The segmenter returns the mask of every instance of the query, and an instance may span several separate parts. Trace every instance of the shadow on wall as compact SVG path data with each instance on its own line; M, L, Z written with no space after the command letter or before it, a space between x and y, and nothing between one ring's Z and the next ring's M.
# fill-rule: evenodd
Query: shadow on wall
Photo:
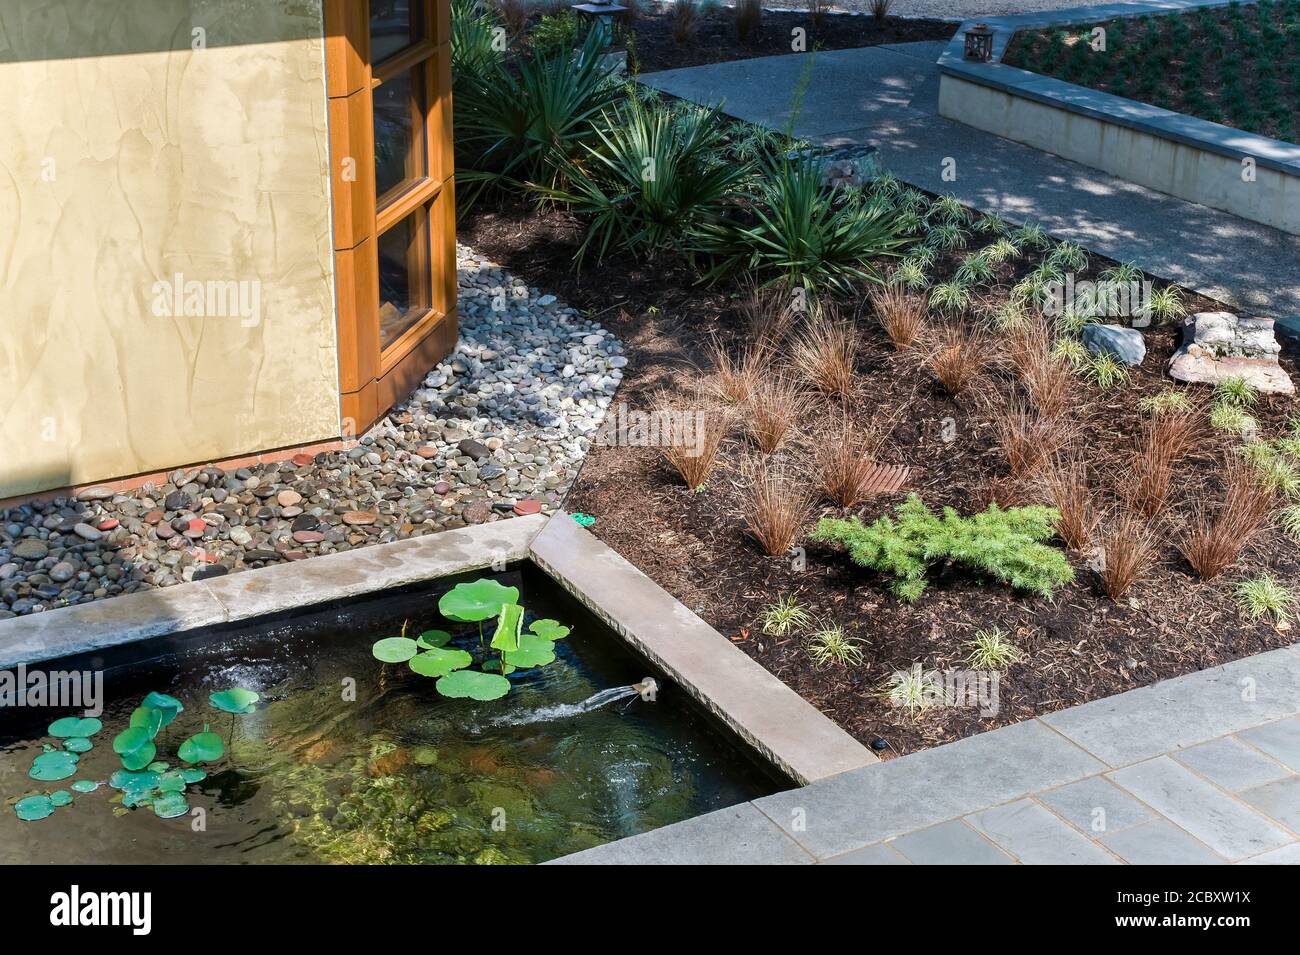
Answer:
M0 6L0 64L28 61L59 60L274 43L322 37L322 6L332 4L334 0L117 0L5 0Z

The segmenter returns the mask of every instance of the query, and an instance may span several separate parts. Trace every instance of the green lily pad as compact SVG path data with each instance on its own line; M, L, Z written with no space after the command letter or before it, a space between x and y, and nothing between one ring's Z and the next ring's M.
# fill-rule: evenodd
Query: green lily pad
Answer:
M518 649L504 652L503 657L506 662L517 667L526 668L545 666L555 660L554 643L533 634L523 634L520 639Z
M91 718L64 717L55 721L49 725L48 730L49 735L59 738L82 738L91 736L99 732L102 728L102 723L99 719Z
M221 737L215 733L209 731L208 727L205 723L204 731L191 737L183 742L179 748L178 755L184 762L191 764L202 762L212 762L220 758L224 753L224 743Z
M68 805L72 803L73 799L72 795L66 790L58 790L49 794L51 804L56 807L60 807Z
M372 647L372 655L383 663L399 663L409 661L419 650L417 641L402 637L392 637L379 640Z
M123 766L130 771L140 770L152 762L157 751L148 728L143 726L132 726L116 736L113 742L113 749L120 756Z
M173 770L165 773L159 778L158 788L160 792L165 793L183 792L186 786L186 782L181 772L177 770Z
M174 697L157 691L151 691L143 700L141 705L145 707L151 707L163 712L163 727L169 725L184 708L183 703Z
M145 768L149 771L160 773L164 772L169 769L169 764L165 761L153 761Z
M170 792L153 800L153 809L157 816L164 819L175 818L186 814L189 810L189 806L183 792Z
M221 711L233 714L249 714L255 711L255 704L260 700L260 696L257 692L238 687L211 693L209 699L212 706Z
M125 792L139 792L150 791L157 787L160 777L159 773L148 771L139 771L117 770L109 777L109 785Z
M502 651L512 651L518 648L524 613L524 608L518 604L505 604L498 613L497 627L490 644L492 648Z
M533 621L529 628L532 633L543 639L554 642L563 639L569 635L571 631L569 627L563 625L552 619L540 619Z
M162 711L153 707L141 706L133 711L129 721L129 726L143 729L147 731L150 739L154 738L163 726L164 715Z
M426 650L443 647L451 640L452 635L446 631L434 629L422 632L416 640L417 646L421 649Z
M29 774L31 778L44 781L54 781L67 778L75 773L78 760L77 754L64 751L53 751L40 754L34 759Z
M436 647L418 654L409 661L410 669L420 675L430 677L441 677L456 670L468 667L473 662L473 658L467 651Z
M23 821L37 821L47 817L53 813L55 807L50 797L42 794L38 794L18 800L14 807L18 818Z
M454 698L469 698L481 701L488 701L498 699L506 695L510 690L510 681L501 675L471 670L459 670L437 679L436 690L445 697Z
M207 774L204 770L195 767L193 768L182 768L179 771L186 784L192 784L201 781L206 778Z
M127 791L123 793L122 800L122 805L126 807L146 806L151 804L158 795L154 790L147 791Z
M98 781L82 779L74 781L70 787L74 792L81 793L87 793L94 792L101 785Z
M83 737L71 737L64 740L64 748L69 752L80 754L88 751L93 748L93 743L90 739Z
M517 603L519 595L518 588L504 586L494 580L482 578L471 582L460 583L440 598L438 603L439 611L448 619L464 622L478 622L497 616L503 605Z

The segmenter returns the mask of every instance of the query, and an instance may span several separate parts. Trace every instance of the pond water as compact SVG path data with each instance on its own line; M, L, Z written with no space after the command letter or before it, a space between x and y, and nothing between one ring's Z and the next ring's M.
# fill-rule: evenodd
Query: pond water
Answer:
M373 642L396 634L405 621L413 634L434 627L453 631L455 647L477 642L477 629L449 623L437 613L437 598L461 577L422 591L391 594L246 630L207 634L184 645L156 640L105 662L103 726L70 778L44 783L27 775L45 745L63 748L45 729L53 721L78 711L10 707L0 713L0 863L537 863L789 787L542 573L528 564L493 577L519 589L528 620L550 617L572 627L572 635L556 644L557 660L543 669L515 672L509 696L488 703L440 698L432 680L370 656ZM20 797L66 789L79 779L104 783L122 766L111 745L145 695L154 690L178 698L186 709L157 734L157 759L179 769L177 746L208 724L227 741L226 754L185 790L189 812L166 820L147 805L124 807L121 791L105 784L35 822L20 821L13 806ZM253 714L235 716L217 712L208 704L208 694L236 685L262 695ZM587 711L581 705L595 694L649 677L659 680L657 699L650 703L633 694Z

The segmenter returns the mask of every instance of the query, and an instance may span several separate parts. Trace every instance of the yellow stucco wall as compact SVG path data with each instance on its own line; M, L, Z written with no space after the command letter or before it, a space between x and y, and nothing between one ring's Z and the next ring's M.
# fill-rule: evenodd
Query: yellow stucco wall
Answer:
M339 404L329 213L328 154L320 0L2 0L0 15L0 496L95 481L337 436ZM240 284L214 288L243 294L243 313L222 317L217 299L174 309L155 283L173 284L178 273L188 282Z

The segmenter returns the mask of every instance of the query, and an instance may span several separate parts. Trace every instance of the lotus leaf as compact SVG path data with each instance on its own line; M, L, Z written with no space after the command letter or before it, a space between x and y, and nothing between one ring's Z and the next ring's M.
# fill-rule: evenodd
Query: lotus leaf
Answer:
M220 736L210 731L205 723L204 731L191 737L183 742L179 748L178 755L184 762L192 764L200 762L212 762L220 758L224 753L224 743Z
M504 652L503 657L506 662L516 667L526 668L544 666L554 661L555 657L553 642L532 634L523 634L520 639L518 650Z
M21 798L15 805L15 810L18 818L23 821L36 821L48 817L54 810L54 806L50 797L42 794Z
M440 678L435 687L441 695L451 698L469 698L481 701L488 701L498 699L506 695L510 689L510 681L501 675L469 670L459 670Z
M150 707L163 711L163 727L169 725L184 708L183 704L176 698L160 692L152 691L143 699L141 706Z
M157 787L160 792L166 793L183 792L185 788L186 782L181 772L174 770L163 774L160 778Z
M50 801L53 806L60 807L71 804L73 800L71 793L66 790L58 790L49 794Z
M69 752L80 754L90 750L93 746L92 740L84 737L73 737L65 740L64 747Z
M442 630L435 629L422 632L416 640L417 645L420 649L427 650L435 648L444 647L451 639L451 634Z
M221 711L233 714L249 714L254 712L256 703L260 700L260 696L257 692L238 687L211 693L209 699L212 706Z
M130 717L129 726L145 729L148 733L150 739L154 739L164 724L164 712L152 707L142 706L136 708Z
M109 785L125 792L144 792L154 789L158 784L160 777L158 773L150 771L137 771L117 770L110 776Z
M502 651L513 651L518 649L524 613L524 608L518 604L504 604L499 613L496 631L491 642L492 648Z
M456 670L468 667L474 660L469 653L456 649L434 648L418 654L409 661L410 668L419 675L430 677L442 677Z
M183 792L170 792L153 800L153 810L161 818L166 819L175 818L186 814L190 809Z
M77 754L63 751L45 752L35 758L29 773L30 778L45 781L54 781L67 778L75 773L78 760Z
M418 652L419 648L416 641L403 637L392 637L378 640L372 647L372 655L383 663L399 663L408 661Z
M153 772L161 773L165 771L169 768L169 764L164 761L156 761L149 764L146 769Z
M115 737L113 743L113 750L120 755L123 766L128 770L140 770L152 762L157 751L148 728L143 726L131 726Z
M55 721L49 725L48 730L49 735L60 738L89 737L102 730L102 722L95 718L64 717Z
M204 770L197 768L184 768L179 771L182 777L187 784L195 783L205 779L207 775Z
M563 625L552 619L540 619L533 621L529 628L532 633L546 640L555 641L563 639L569 635L571 631L569 627Z
M100 783L95 780L78 780L72 783L70 788L75 792L80 793L89 793L94 791L99 788Z
M439 611L448 619L464 622L479 622L498 615L503 605L517 603L519 595L518 588L504 586L492 579L481 578L475 581L460 583L441 597L438 603Z

